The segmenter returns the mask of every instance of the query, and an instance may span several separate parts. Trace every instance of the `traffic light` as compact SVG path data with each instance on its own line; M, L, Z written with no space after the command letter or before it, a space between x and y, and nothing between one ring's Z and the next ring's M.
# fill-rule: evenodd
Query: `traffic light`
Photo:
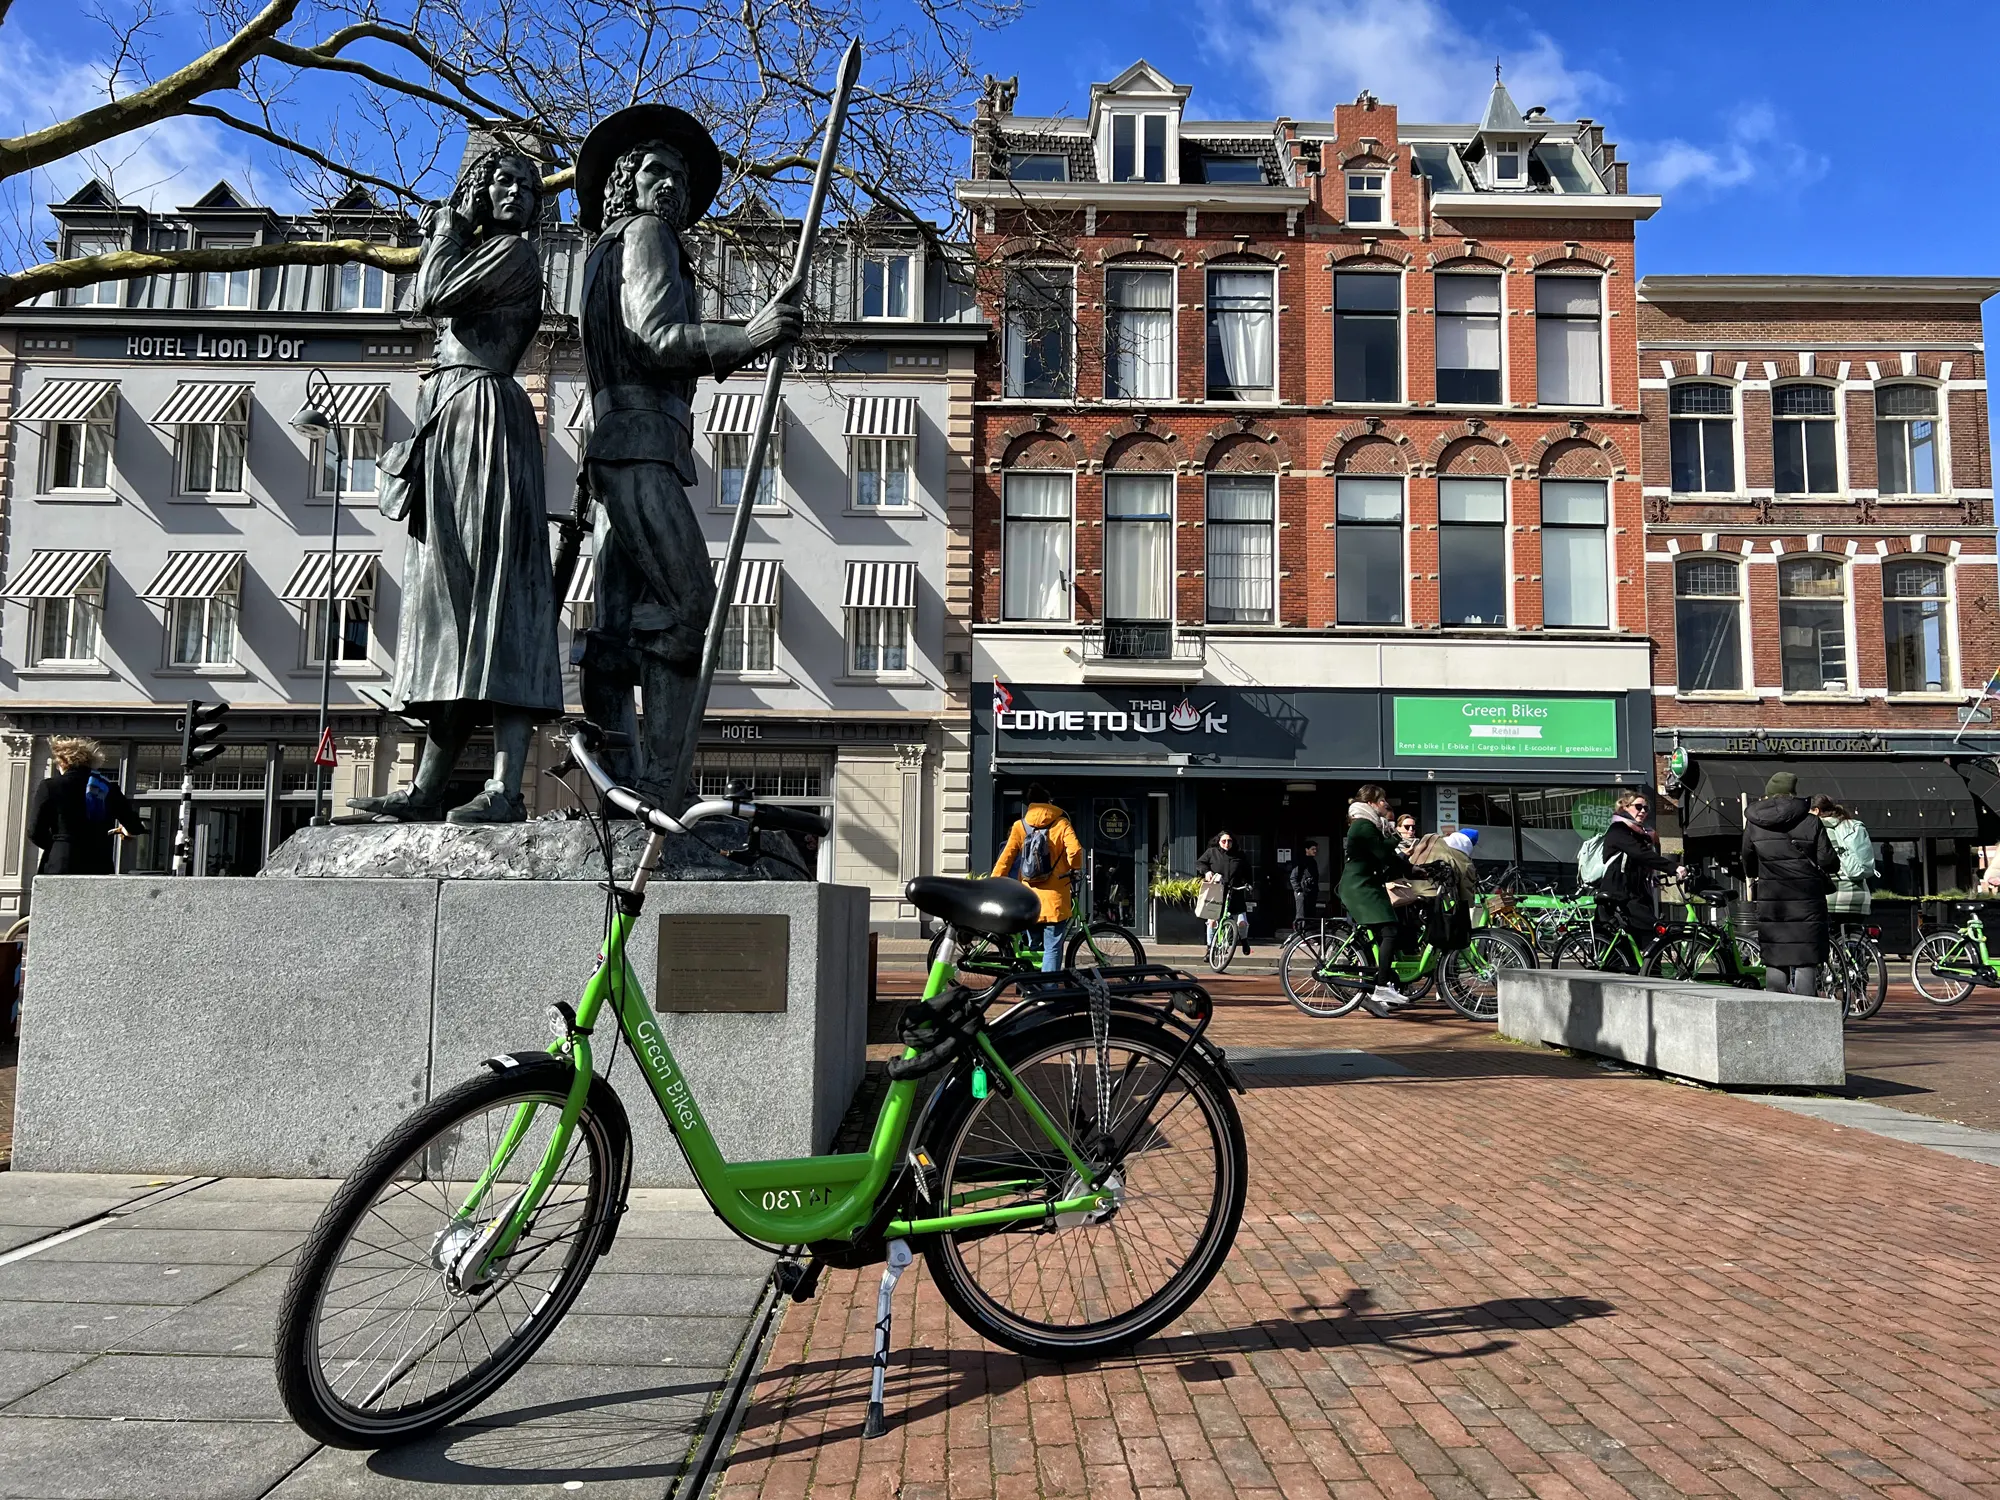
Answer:
M220 742L226 730L225 720L230 708L226 703L203 704L198 700L190 700L185 714L178 723L182 733L181 763L184 770L189 770L220 755L225 747Z

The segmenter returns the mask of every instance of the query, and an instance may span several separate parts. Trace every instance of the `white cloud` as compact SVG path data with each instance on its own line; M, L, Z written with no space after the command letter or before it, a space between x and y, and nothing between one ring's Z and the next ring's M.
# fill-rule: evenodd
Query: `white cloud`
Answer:
M1649 144L1638 143L1626 154L1634 160L1633 177L1642 192L1714 193L1762 180L1792 188L1815 181L1829 169L1828 159L1783 136L1776 111L1764 103L1745 107L1730 119L1722 141L1704 146L1676 137Z
M1306 119L1331 119L1334 104L1348 102L1365 89L1398 108L1402 119L1432 123L1477 121L1492 87L1494 62L1501 62L1509 91L1522 109L1544 104L1556 118L1571 117L1616 94L1606 79L1566 62L1556 41L1541 32L1518 33L1497 43L1467 30L1439 0L1218 0L1207 9L1207 35L1212 48L1261 82L1266 105L1275 112Z

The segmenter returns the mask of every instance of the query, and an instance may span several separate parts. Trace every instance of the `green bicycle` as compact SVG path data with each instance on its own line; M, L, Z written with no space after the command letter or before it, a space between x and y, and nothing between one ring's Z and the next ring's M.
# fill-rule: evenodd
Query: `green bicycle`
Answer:
M1912 984L1919 994L1936 1005L1946 1006L1958 1004L1980 984L2000 985L2000 962L1989 948L1982 919L1976 909L1969 909L1961 925L1928 934L1915 946L1910 959Z
M1146 954L1141 938L1122 925L1089 919L1080 877L1071 876L1071 912L1061 942L1062 965L1066 970L1135 968L1146 964ZM960 974L980 974L998 980L1008 974L1042 969L1043 953L1038 928L1001 937L984 934L970 935L956 962ZM934 967L950 937L949 928L940 930L928 948L927 968Z
M954 935L904 1022L904 1040L866 1152L769 1161L725 1162L625 954L668 835L721 816L747 823L752 857L763 829L825 835L826 821L804 810L724 797L671 816L615 783L594 758L603 731L572 721L568 754L608 804L641 821L649 833L634 876L607 885L607 927L597 966L576 1004L552 1007L561 1035L547 1051L509 1053L409 1115L336 1191L301 1250L280 1304L276 1379L287 1412L318 1441L371 1449L434 1431L488 1398L546 1341L614 1240L631 1181L632 1143L623 1101L594 1065L593 1038L607 1010L640 1071L710 1205L737 1233L782 1255L778 1285L800 1301L812 1294L821 1268L884 1264L866 1433L880 1434L892 1287L920 1248L948 1305L982 1336L1026 1355L1056 1360L1096 1357L1130 1346L1178 1316L1216 1275L1234 1240L1247 1193L1246 1147L1226 1058L1205 1036L1213 1002L1191 979L1158 968L1122 975L1015 976L983 994L952 985L960 937L1013 935L1039 920L1036 895L1014 881L917 878L906 889L914 905L947 921ZM989 1025L985 1011L1010 986L1021 998Z
M1208 967L1217 974L1226 973L1239 949L1238 918L1243 914L1247 893L1241 894L1225 886L1217 913L1210 923L1204 954Z

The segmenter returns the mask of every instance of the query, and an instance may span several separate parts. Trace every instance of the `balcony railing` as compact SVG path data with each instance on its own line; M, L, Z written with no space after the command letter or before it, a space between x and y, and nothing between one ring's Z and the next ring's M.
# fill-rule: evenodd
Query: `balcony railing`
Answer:
M1204 658L1204 644L1200 631L1177 628L1170 622L1109 621L1084 626L1082 630L1082 653L1085 662L1173 663L1201 662Z

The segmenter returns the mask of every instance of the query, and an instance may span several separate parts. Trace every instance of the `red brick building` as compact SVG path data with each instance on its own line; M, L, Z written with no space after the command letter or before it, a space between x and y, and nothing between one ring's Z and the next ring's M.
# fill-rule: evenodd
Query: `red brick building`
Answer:
M1971 885L1981 814L1960 765L1980 789L1992 780L1975 758L2000 748L1992 722L1960 719L2000 662L1992 485L1981 303L2000 289L1999 279L1649 275L1639 286L1647 579L1656 656L1657 738L1663 766L1676 748L1692 758L1684 817L1689 838L1730 840L1740 833L1740 797L1760 795L1768 772L1782 765L1800 775L1800 789L1857 805L1884 854L1884 883L1908 893Z
M1626 169L1596 123L1523 115L1497 82L1478 125L1412 124L1368 94L1327 122L1195 120L1185 111L1190 92L1142 62L1093 92L1081 119L1016 115L1011 85L992 84L974 129L972 178L960 190L973 215L981 301L997 335L977 372L970 586L975 678L997 684L974 699L973 853L996 843L1030 778L1046 781L1091 843L1099 904L1143 923L1147 863L1187 870L1199 845L1226 823L1270 878L1314 836L1323 866L1357 782L1379 780L1426 822L1482 827L1484 856L1564 859L1612 786L1651 781L1652 679L1647 634L1633 234L1659 201L1627 192Z

